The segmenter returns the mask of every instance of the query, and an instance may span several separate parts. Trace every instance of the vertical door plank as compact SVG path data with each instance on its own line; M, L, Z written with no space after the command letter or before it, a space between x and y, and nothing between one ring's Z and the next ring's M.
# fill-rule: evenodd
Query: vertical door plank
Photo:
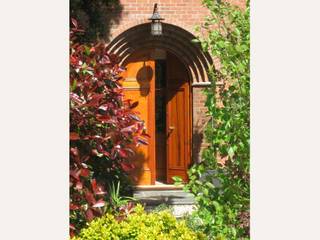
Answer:
M124 83L123 81L125 99L131 99L133 103L135 101L140 102L134 110L138 112L138 116L144 121L147 129L147 133L151 136L148 140L148 146L142 145L135 148L136 154L130 159L135 166L134 171L130 173L131 177L135 184L140 185L151 185L155 183L155 145L154 116L154 103L155 99L154 94L155 65L153 60L147 59L141 59L141 57L134 58L133 56L126 66L127 70L124 74Z
M191 161L191 153L190 149L191 145L190 121L191 123L190 106L190 87L188 74L185 67L177 57L172 54L167 54L167 67L168 65L167 74L167 183L173 183L172 176L180 176L185 181L187 181L187 171Z

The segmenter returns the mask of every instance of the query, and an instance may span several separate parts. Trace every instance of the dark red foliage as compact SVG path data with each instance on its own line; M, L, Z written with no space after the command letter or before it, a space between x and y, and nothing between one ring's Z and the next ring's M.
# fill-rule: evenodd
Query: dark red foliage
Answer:
M120 75L123 70L118 64L117 56L108 54L105 44L101 43L86 45L77 43L76 36L83 31L79 29L76 21L72 18L72 26L70 36L70 232L72 236L85 222L103 214L104 207L108 198L103 181L99 181L99 177L117 168L124 171L130 171L134 166L126 159L134 153L131 147L140 144L147 144L142 137L144 125L133 110L138 104L137 102L124 101Z

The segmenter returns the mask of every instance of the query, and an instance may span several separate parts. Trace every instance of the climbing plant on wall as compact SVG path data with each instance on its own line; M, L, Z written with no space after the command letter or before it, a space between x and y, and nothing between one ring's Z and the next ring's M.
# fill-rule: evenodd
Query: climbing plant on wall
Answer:
M205 34L194 41L200 43L204 51L210 52L214 58L214 63L210 71L212 86L205 91L207 96L206 106L211 119L206 128L205 132L206 140L210 145L203 153L203 161L189 169L190 182L185 187L195 194L199 210L195 213L201 219L199 227L203 228L211 239L249 239L249 199L250 195L249 158L250 146L249 142L250 128L250 77L249 72L250 46L249 1L244 9L231 5L227 2L215 0L203 0L204 4L210 9L211 14L206 20L204 25L198 29Z

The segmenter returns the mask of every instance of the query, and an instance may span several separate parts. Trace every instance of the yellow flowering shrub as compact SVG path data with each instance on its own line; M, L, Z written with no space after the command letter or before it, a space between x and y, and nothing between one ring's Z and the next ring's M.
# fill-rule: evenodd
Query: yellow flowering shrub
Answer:
M135 208L133 213L123 220L119 222L115 219L115 216L108 214L96 219L89 223L87 228L82 229L78 236L75 237L71 240L197 240L206 239L202 233L197 233L188 228L183 220L179 221L167 210L161 211L160 212L146 213L141 205L137 205Z

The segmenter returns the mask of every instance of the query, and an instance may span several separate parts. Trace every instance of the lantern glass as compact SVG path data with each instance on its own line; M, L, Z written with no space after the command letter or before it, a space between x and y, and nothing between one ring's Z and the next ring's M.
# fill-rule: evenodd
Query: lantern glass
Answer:
M160 21L153 21L151 24L151 34L155 36L163 35L162 34L162 25Z

